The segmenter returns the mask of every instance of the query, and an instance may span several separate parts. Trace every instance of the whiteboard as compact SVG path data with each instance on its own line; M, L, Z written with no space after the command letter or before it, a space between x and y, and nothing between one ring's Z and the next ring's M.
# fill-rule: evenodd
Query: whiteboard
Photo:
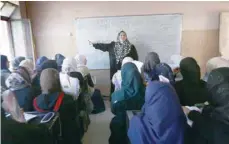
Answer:
M155 15L133 16L109 17L83 18L76 19L76 40L78 52L86 56L88 61L87 66L88 64L89 69L109 69L110 67L109 56L108 52L103 52L99 50L95 50L91 45L90 47L88 40L94 42L105 43L109 43L112 41L116 41L118 33L122 30L126 32L129 40L136 48L139 56L139 60L143 62L147 53L153 51L158 53L162 62L166 62L169 63L170 57L175 54L180 54L181 48L182 17L182 14L169 14L165 15Z

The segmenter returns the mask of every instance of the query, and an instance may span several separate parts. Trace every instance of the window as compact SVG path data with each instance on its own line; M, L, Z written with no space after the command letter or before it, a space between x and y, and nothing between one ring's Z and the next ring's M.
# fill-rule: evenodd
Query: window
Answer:
M0 24L0 33L1 31L0 36L0 53L7 56L9 59L10 61L13 55L12 54L12 47L11 38L9 26L7 21L2 21L1 19Z

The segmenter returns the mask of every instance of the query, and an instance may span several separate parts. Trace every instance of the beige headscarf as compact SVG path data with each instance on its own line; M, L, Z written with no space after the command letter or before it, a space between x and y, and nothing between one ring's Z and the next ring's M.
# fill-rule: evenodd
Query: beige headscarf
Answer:
M84 77L88 75L90 73L89 70L86 65L87 64L87 60L85 56L83 55L78 55L80 54L76 55L75 60L76 58L77 66L77 71L81 73L83 76Z
M24 117L23 112L20 107L16 99L15 95L12 91L9 90L5 91L2 95L3 102L2 103L2 108L7 112L12 115L11 116L11 117L18 122L25 123L26 121Z
M42 93L47 94L52 92L56 92L60 91L61 88L60 87L59 73L56 69L50 68L43 70L40 77L40 82Z
M77 66L86 66L87 65L87 61L86 56L78 54L75 56L75 57L77 64Z
M211 59L207 62L206 66L206 70L208 74L209 73L213 70L217 68L224 67L229 67L229 61L221 57L215 57Z
M76 72L77 70L77 64L76 59L72 58L65 58L62 65L62 72L65 73L72 72Z
M34 64L32 60L31 59L28 59L21 61L22 62L18 65L25 68L26 68L26 69L29 73L32 78L34 68Z

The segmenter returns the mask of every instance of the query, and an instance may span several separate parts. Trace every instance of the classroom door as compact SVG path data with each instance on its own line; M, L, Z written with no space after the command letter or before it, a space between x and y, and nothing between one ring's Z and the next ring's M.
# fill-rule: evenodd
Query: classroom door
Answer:
M15 20L11 20L10 22L12 31L12 35L14 51L14 55L17 56L25 56L25 57L33 59L35 61L36 56L35 54L35 50L33 38L32 32L31 23L29 19L17 19Z

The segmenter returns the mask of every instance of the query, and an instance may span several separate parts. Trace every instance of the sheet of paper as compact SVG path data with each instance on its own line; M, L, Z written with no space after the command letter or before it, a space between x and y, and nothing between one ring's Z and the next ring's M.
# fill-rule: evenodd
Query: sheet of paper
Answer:
M195 110L201 112L201 109L200 109L195 106L184 106L187 108L192 111L193 110ZM192 127L193 123L194 122L189 119L188 118L186 115L187 121L188 124L190 124L188 125Z
M25 113L24 113L25 120L28 122L30 120L38 116L36 115Z

